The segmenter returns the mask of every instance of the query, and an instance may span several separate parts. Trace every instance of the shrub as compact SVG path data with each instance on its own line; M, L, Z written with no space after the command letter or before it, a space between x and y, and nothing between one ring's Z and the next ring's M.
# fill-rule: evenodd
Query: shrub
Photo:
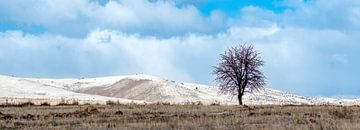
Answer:
M33 103L29 101L27 102L25 102L17 105L17 106L22 107L30 106L34 106L34 103Z
M89 105L91 106L86 107L84 110L86 113L93 114L99 113L98 109L96 107Z
M47 102L44 102L39 105L41 106L49 106L51 105Z
M106 100L106 105L117 105L119 103L109 100L107 102Z

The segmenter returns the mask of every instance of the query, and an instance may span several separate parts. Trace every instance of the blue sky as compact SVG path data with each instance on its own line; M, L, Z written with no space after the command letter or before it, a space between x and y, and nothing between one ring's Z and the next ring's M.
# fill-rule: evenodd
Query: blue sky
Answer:
M0 1L0 74L27 77L47 77L58 78L73 77L77 78L144 73L179 81L192 82L213 85L212 67L218 62L219 54L229 47L244 43L251 43L259 50L266 63L263 70L267 77L268 87L310 96L342 96L359 97L360 93L359 73L360 61L358 57L360 53L360 1L350 0L255 0L224 0L220 1L212 0L152 0L148 1L120 0L77 0L72 2L60 0L12 0L10 1Z

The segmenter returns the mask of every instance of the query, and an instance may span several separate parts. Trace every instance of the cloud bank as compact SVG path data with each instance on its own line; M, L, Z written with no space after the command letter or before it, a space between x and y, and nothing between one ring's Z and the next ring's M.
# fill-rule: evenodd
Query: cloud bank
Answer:
M200 11L196 5L188 4L177 4L182 1L132 1L128 0L114 1L93 1L81 0L69 3L62 1L1 1L0 6L0 23L6 29L0 30L0 73L18 76L53 77L88 77L123 74L145 73L182 81L212 84L211 66L216 65L219 54L229 47L243 43L251 43L259 50L266 63L263 69L268 79L268 86L279 89L306 95L324 95L328 96L345 95L358 95L360 90L358 80L360 62L358 58L360 47L358 43L360 39L360 2L352 1L341 2L333 0L291 1L282 1L276 4L285 8L280 12L266 9L255 5L240 7L237 16L228 15L226 11L214 10L208 15Z
M0 14L1 16L0 21L11 22L15 22L23 26L39 26L45 28L46 32L56 33L70 37L81 37L85 36L93 30L98 28L105 29L120 30L127 33L136 33L144 35L153 35L159 37L170 37L174 35L182 35L190 32L207 33L212 33L220 30L224 25L221 13L215 11L209 16L205 16L198 11L195 6L189 5L177 6L175 2L167 1L159 1L151 2L143 0L136 1L132 0L111 1L101 4L97 1L79 0L71 2L60 0L40 0L42 1L34 0L25 1L17 0L12 1L3 1L0 5Z

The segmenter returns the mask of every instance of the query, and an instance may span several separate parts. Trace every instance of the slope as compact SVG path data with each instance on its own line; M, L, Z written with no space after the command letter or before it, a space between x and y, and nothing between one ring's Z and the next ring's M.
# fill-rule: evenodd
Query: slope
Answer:
M180 83L148 75L139 74L141 75L118 76L94 78L70 79L46 79L24 78L20 78L5 76L0 76L0 98L23 98L56 99L72 99L77 100L100 101L104 102L108 100L119 101L123 103L136 102L164 102L177 103L200 102L207 104L215 103L226 104L237 104L237 99L232 97L231 95L219 95L216 87L198 84L188 83ZM276 104L280 105L287 104L301 104L318 105L322 104L337 105L359 105L360 99L345 99L327 98L307 97L280 91L268 88L265 88L257 92L245 94L243 100L245 104L253 105Z

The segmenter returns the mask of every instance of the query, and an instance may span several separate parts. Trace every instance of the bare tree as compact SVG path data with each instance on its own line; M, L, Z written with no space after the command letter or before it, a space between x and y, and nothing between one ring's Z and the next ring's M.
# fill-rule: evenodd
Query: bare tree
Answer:
M223 54L221 54L220 63L216 66L214 68L213 74L217 76L215 80L219 86L219 92L222 94L230 94L234 96L237 95L238 99L240 105L243 105L242 98L245 92L253 92L253 90L257 90L261 88L265 85L265 75L261 72L260 67L264 65L264 62L259 55L259 53L250 45L238 45L240 46L230 48Z

